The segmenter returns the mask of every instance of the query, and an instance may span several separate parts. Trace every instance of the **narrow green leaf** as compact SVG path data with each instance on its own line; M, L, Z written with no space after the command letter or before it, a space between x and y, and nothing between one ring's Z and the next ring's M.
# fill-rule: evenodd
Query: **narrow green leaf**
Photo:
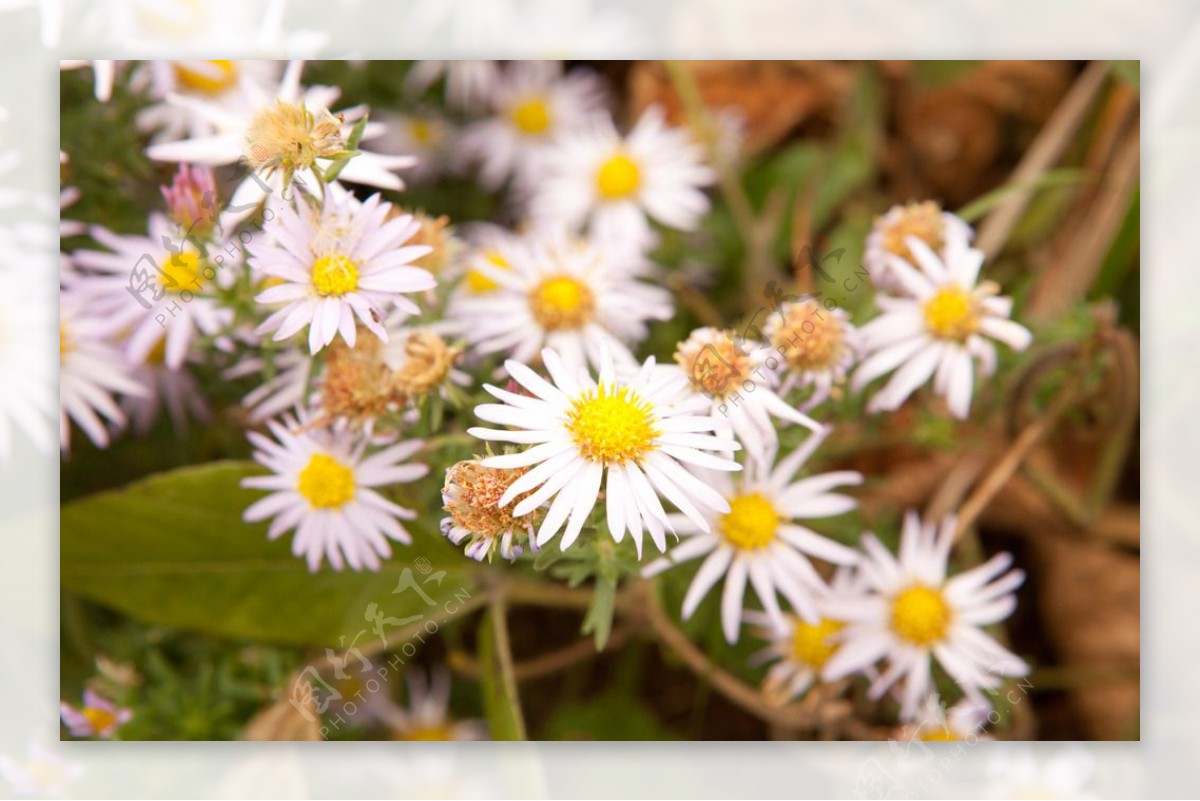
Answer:
M1073 185L1085 179L1083 171L1077 168L1060 168L1048 171L1036 179L1031 181L1007 184L989 192L964 206L957 212L957 216L970 223L976 221L984 216L1009 195L1019 191L1038 191L1043 189Z
M482 670L481 681L485 711L493 739L500 741L519 741L527 739L512 666L512 657L508 640L504 606L500 604L493 604L485 614L480 624L478 639L478 660Z
M582 634L593 634L596 649L599 653L605 648L612 628L618 579L614 571L602 571L596 578L592 603L582 625Z
M61 583L65 590L113 608L145 622L186 628L223 636L278 643L338 645L360 636L360 644L376 638L377 622L382 615L384 633L391 633L397 621L424 616L444 620L466 605L474 589L470 562L426 525L407 523L414 545L393 544L393 555L378 572L332 571L327 564L314 575L290 550L292 533L268 542L265 524L244 524L241 513L263 493L239 487L241 478L262 472L260 466L245 462L217 462L155 475L119 490L95 494L64 505L61 510Z
M355 125L347 141L346 148L348 154L332 162L326 170L324 177L326 184L336 180L350 159L359 154L357 147L360 141L368 121L368 115L364 115Z

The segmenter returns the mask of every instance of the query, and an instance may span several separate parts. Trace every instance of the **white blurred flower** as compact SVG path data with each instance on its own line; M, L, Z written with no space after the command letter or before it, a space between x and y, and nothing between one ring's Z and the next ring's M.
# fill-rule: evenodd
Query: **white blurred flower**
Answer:
M405 176L413 183L424 183L436 178L446 170L451 146L456 132L450 120L434 108L421 108L410 112L385 114L379 118L385 127L385 132L378 140L378 144L389 151L404 153L414 157L416 161Z
M821 618L818 603L827 587L809 560L810 556L841 565L853 564L859 557L854 550L812 530L801 522L841 514L857 507L854 498L831 490L862 483L862 475L852 471L831 472L795 480L796 474L824 438L813 434L806 443L775 463L775 452L749 459L737 480L727 473L699 470L701 482L721 494L730 508L726 511L707 514L703 527L681 515L670 516L671 525L684 539L673 550L645 567L642 574L650 577L683 562L706 556L684 598L681 614L686 621L718 580L724 579L721 607L722 628L728 642L736 642L743 617L744 593L748 579L769 620L779 628L787 625L776 595L782 595L808 624L819 625Z
M559 221L576 228L586 228L601 240L628 247L648 248L656 238L649 221L654 220L667 227L692 231L709 208L709 201L702 188L715 180L715 172L705 164L702 150L685 129L667 127L662 109L655 105L646 110L631 131L623 137L607 117L588 128L563 137L545 157L545 176L539 182L531 201L531 213L537 221Z
M839 600L833 614L848 623L840 635L842 646L822 670L825 680L836 680L887 658L888 668L870 685L869 696L876 699L902 679L901 720L913 720L933 687L931 668L934 659L971 699L983 700L982 691L998 689L1003 677L1026 675L1029 666L984 632L983 627L1005 620L1017 606L1014 591L1026 578L1022 570L1007 570L1012 562L1011 554L1001 553L982 564L947 579L946 571L957 523L952 514L938 524L921 522L915 511L905 515L898 556L891 555L871 533L863 537L864 558L859 562L859 571L868 594L860 598Z
M420 668L410 667L406 672L406 682L408 690L408 704L403 706L393 703L379 712L379 717L391 729L391 740L414 741L455 741L488 739L487 725L482 720L474 719L454 720L450 715L449 705L451 689L451 678L448 670L441 668L432 669L426 674Z
M1089 788L1095 777L1097 766L1097 759L1083 744L1061 746L1048 755L1036 751L1029 745L991 752L988 757L981 797L988 798L1089 799L1097 797Z
M131 74L130 85L133 90L143 92L156 101L138 112L136 120L139 131L153 135L153 142L163 142L212 134L216 129L209 115L199 113L191 105L167 101L172 96L195 98L236 115L250 113L271 100L283 68L279 62L248 60L157 60L139 63Z
M598 77L586 69L574 69L564 74L562 64L550 61L518 61L507 64L488 96L490 116L468 124L461 132L455 144L456 160L463 165L479 164L479 179L485 187L496 189L512 176L519 193L526 194L540 181L546 156L555 141L583 129L600 114L606 114L604 89Z
M380 570L381 560L391 557L390 539L409 545L413 539L399 521L415 519L417 513L389 501L377 490L394 484L414 481L429 473L425 464L402 464L422 448L422 441L404 441L367 453L372 439L342 426L317 430L287 415L281 420L267 423L274 440L254 431L247 435L256 449L254 459L273 471L269 475L244 478L241 486L272 492L246 509L243 516L248 523L272 519L267 536L273 540L294 529L292 554L305 558L310 572L316 572L325 558L339 572L348 563L353 570Z
M869 411L895 411L915 390L932 378L934 393L944 397L953 416L964 420L969 414L977 361L981 375L990 375L996 367L996 350L990 339L999 340L1015 350L1024 350L1033 339L1028 329L1011 320L1012 298L998 296L999 286L990 280L976 285L984 254L959 240L949 240L941 258L919 239L909 236L905 242L916 260L916 268L896 255L886 257L893 276L907 294L901 298L881 294L875 300L884 312L859 330L868 353L855 372L852 383L856 391L882 375L895 371L889 382L870 399Z
M569 370L576 371L588 365L597 368L605 351L620 365L631 367L637 365L631 350L647 336L649 321L669 319L674 310L668 291L635 278L629 260L640 261L637 255L616 253L592 241L575 238L560 229L529 234L520 246L501 249L477 259L467 279L469 287L475 275L495 286L494 290L457 295L448 312L455 325L476 353L503 353L522 363L532 362L544 347L555 350Z
M0 754L0 774L14 796L60 796L69 785L85 773L82 763L68 761L53 748L35 739L29 743L26 759L21 760Z
M894 739L904 742L917 741L931 742L940 741L966 741L989 740L993 738L983 733L992 710L990 704L982 700L968 697L962 699L948 710L935 692L930 694L920 708L918 715L909 723L900 728Z

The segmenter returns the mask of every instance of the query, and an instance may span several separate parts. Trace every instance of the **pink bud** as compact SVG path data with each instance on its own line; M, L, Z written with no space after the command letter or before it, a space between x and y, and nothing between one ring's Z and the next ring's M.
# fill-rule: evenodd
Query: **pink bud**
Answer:
M181 164L170 185L161 188L171 218L186 231L202 235L211 230L216 223L220 210L218 205L214 179L212 170L208 166Z

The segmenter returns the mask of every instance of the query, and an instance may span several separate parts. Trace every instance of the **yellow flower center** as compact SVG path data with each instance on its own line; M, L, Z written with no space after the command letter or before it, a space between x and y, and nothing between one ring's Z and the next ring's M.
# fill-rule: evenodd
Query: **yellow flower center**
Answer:
M728 542L737 548L745 550L755 550L763 548L773 541L781 518L769 501L757 492L737 496L729 501L731 509L720 518L719 529Z
M981 315L977 304L972 296L960 287L954 286L947 286L942 288L924 304L924 314L926 325L929 331L938 338L960 342L964 341L978 330Z
M414 118L409 121L409 129L413 140L422 145L428 145L434 142L435 138L435 127L431 121L423 118Z
M792 637L792 655L794 660L819 671L839 647L839 643L832 637L845 626L842 622L823 618L816 626L799 619L795 619Z
M922 733L920 739L923 741L935 742L936 741L957 741L961 739L955 735L946 727L939 727Z
M594 294L588 286L576 279L565 275L560 275L543 280L530 294L531 310L536 321L547 330L575 329L581 326L591 318L595 304Z
M341 254L330 254L318 258L314 263L312 269L312 281L314 289L322 296L342 296L357 289L359 275L357 263Z
M332 457L324 454L314 454L300 474L297 489L313 508L338 508L349 502L355 494L355 477L353 471Z
M534 97L525 100L515 106L510 112L511 120L521 133L532 136L537 136L546 132L551 125L551 115L547 101L541 97Z
M892 600L891 627L897 636L909 643L920 646L928 646L944 639L952 618L951 609L940 592L927 586L915 584L902 591Z
M65 357L73 348L73 344L67 328L66 324L60 321L60 364Z
M444 723L439 725L418 726L405 732L396 732L392 739L396 741L448 741L452 740L450 723Z
M88 722L93 730L98 733L105 730L116 722L116 716L114 712L104 709L93 707L84 707L81 711L83 716Z
M655 438L661 433L656 427L652 406L630 387L617 387L601 384L598 388L586 391L575 398L568 412L566 427L582 456L594 462L624 464L631 461L638 462L653 447Z
M181 252L166 255L163 260L162 271L165 275L163 279L163 288L170 292L177 293L197 290L201 282L202 266L199 254L194 252Z
M176 80L182 86L199 93L216 95L232 87L237 81L237 66L234 60L208 60L200 62L185 62L177 63L174 68Z
M617 153L606 160L600 167L596 174L596 186L601 197L607 200L616 200L626 198L634 194L640 186L641 178L641 172L637 163L631 158L623 153Z
M470 292L477 294L493 291L498 288L498 284L491 278L476 269L471 269L467 275L467 286ZM504 270L511 269L507 260L496 250L489 250L483 254L484 258L497 268Z

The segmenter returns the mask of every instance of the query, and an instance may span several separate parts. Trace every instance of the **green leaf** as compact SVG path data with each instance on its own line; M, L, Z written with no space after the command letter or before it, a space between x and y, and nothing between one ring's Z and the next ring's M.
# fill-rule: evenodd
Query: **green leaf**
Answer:
M583 634L593 634L597 652L602 651L605 647L612 628L618 579L614 572L602 571L596 578L592 603L583 621L581 630Z
M333 161L326 170L324 177L326 184L336 180L350 159L359 154L357 147L360 142L368 120L368 115L364 115L356 124L352 130L345 147L347 154Z
M1059 168L1047 171L1034 180L1007 184L989 192L966 205L957 212L957 216L970 223L981 218L1012 193L1020 191L1032 191L1072 185L1082 181L1084 177L1083 171L1077 168Z
M478 660L482 670L481 681L485 711L493 739L500 741L520 741L526 739L525 727L516 687L508 641L506 623L501 616L505 614L504 606L493 606L487 612L480 623Z
M61 582L64 589L149 623L187 628L222 636L280 643L336 645L366 631L359 644L374 639L375 616L367 610L396 621L418 616L445 620L466 609L474 588L470 562L427 526L408 524L414 545L393 544L393 555L378 572L331 571L327 563L313 575L302 560L289 553L292 533L268 542L265 524L244 524L241 513L263 493L239 487L240 480L263 469L249 462L219 462L158 474L121 489L95 494L61 507ZM384 627L385 634L394 630L394 624Z

